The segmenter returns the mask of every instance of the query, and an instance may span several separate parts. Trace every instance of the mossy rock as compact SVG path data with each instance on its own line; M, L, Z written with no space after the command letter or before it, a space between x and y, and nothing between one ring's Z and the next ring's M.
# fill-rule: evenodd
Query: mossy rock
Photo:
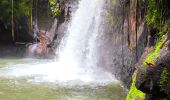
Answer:
M132 83L130 89L126 98L126 100L144 100L145 98L145 94L141 91L137 89L135 85L137 73L139 71L136 70L133 75L132 79Z
M149 54L148 55L144 62L143 63L144 68L146 66L146 62L154 64L156 59L160 56L159 55L160 51L167 39L167 34L165 35L163 35L161 39L157 42L152 52Z
M148 83L146 84L151 84L149 78L146 77L148 77L147 68L148 68L146 62L151 63L153 63L154 64L156 59L159 57L160 51L162 48L167 39L167 35L163 35L161 39L157 42L154 48L148 55L142 64L140 66L142 67L138 67L134 73L133 76L132 84L128 93L126 100L144 100L145 98L145 96L146 94L142 92L144 89L141 91L140 92L139 88L143 83L148 81ZM166 83L166 79L168 79L163 76L166 76L167 78L167 73L164 72L162 75L162 78L160 79L161 83L160 81L161 84ZM152 85L147 85L149 86L150 86ZM148 86L147 88L149 88Z

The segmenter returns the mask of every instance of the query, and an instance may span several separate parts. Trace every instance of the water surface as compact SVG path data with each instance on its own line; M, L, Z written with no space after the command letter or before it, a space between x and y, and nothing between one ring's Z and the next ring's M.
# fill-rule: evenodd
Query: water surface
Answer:
M102 74L101 72L101 75L106 75L106 76L102 77L98 74L100 78L96 78L96 75L92 75L93 74L97 74L98 72L93 71L89 72L85 72L81 73L79 72L71 77L67 78L69 75L65 75L65 79L61 80L63 76L55 76L53 72L50 74L50 70L42 72L38 74L34 74L39 71L37 69L41 67L38 65L45 65L50 64L53 62L51 60L31 59L16 59L13 58L9 59L0 59L0 100L125 100L126 92L126 90L119 82L114 79L115 80L110 80L110 78L109 78L105 80L107 76L107 74ZM81 75L85 77L92 77L91 80L83 79L80 80ZM79 75L80 73L80 77L72 78L76 76L75 75ZM36 72L31 72L35 68ZM65 73L60 75L68 74L63 72L63 73ZM43 67L40 71L44 70ZM49 67L50 69L50 66L46 66L47 68ZM101 79L100 81L95 79ZM26 71L24 72L19 72L21 71ZM55 75L59 75L61 74L57 74Z

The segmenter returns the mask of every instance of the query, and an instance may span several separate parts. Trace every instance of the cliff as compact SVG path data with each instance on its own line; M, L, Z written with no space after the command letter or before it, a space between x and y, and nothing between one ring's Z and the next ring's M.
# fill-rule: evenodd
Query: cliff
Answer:
M129 21L129 30L131 30L130 34L128 34L133 36L126 42L132 41L127 45L133 46L131 47L135 50L136 60L135 65L132 66L132 69L136 69L133 71L133 75L131 84L129 92L126 99L129 100L168 100L170 97L169 90L168 90L170 82L169 79L170 58L169 53L169 35L170 37L169 28L169 6L168 6L170 2L166 0L152 0L148 1L144 0L143 1L135 0L127 0L127 5L123 6L129 8L130 9L124 12L126 15L129 10L129 12L129 16L124 18L124 20L128 19ZM135 38L135 41L133 41L133 38ZM125 25L125 20L124 23Z

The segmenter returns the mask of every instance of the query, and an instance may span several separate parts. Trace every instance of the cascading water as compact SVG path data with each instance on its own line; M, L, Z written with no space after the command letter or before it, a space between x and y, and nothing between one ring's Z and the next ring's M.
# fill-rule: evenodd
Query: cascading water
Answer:
M63 41L63 43L61 45L62 47L59 60L73 63L76 64L72 66L83 66L85 67L92 66L94 67L97 59L91 59L96 57L95 51L97 44L95 40L99 34L99 27L101 19L102 3L104 1L100 0L82 0L80 3L79 8L73 17L72 21L65 38Z
M98 47L101 43L96 40L100 39L102 32L102 26L101 28L102 20L102 11L104 3L104 0L83 0L79 2L79 7L78 9L73 16L70 24L64 38L63 38L58 50L56 52L59 56L55 62L44 63L42 64L15 65L14 67L6 68L1 72L0 76L6 76L27 77L33 77L35 78L31 81L37 81L58 82L63 84L63 82L73 82L77 84L84 83L82 84L91 83L106 83L115 81L115 80L112 74L100 68L97 63L98 63L100 53L98 53Z
M112 74L108 69L113 66L113 62L112 58L114 46L112 44L112 35L108 34L105 30L106 21L105 19L106 10L105 6L108 0L79 0L79 4L78 8L74 13L67 29L64 36L60 42L59 47L56 51L57 58L53 60L47 59L23 58L0 58L0 100L125 100L126 94L126 89L122 86L120 82L116 80ZM56 29L57 24L57 20L55 20L51 28L50 32L52 37L54 36ZM75 0L68 0L73 1Z

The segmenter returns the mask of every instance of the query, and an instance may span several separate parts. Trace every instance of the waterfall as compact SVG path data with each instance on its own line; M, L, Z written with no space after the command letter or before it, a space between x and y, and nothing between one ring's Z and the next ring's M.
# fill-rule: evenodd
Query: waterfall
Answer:
M99 49L101 40L100 42L101 37L103 32L102 25L102 15L104 3L104 0L81 0L79 3L78 9L77 10L73 15L67 31L66 32L57 51L56 52L58 56L59 57L55 60L57 61L46 63L48 62L41 64L31 64L25 65L22 67L23 65L17 65L12 68L9 69L5 75L8 75L18 77L30 77L34 76L33 82L34 81L38 81L58 82L63 84L63 82L73 82L77 84L90 83L98 83L96 84L103 83L101 84L116 81L114 77L111 73L104 70L98 65L99 60L100 56L100 51ZM3 73L5 72L0 72Z
M74 15L67 32L66 35L62 41L62 42L59 49L59 62L63 62L62 61L66 63L66 61L69 66L75 66L90 67L94 67L96 66L97 58L96 58L98 54L96 54L96 47L97 47L99 43L95 43L98 41L96 41L100 34L101 30L101 29L99 30L102 18L101 16L103 3L105 1L101 0L82 0L79 5L79 7L75 14Z

